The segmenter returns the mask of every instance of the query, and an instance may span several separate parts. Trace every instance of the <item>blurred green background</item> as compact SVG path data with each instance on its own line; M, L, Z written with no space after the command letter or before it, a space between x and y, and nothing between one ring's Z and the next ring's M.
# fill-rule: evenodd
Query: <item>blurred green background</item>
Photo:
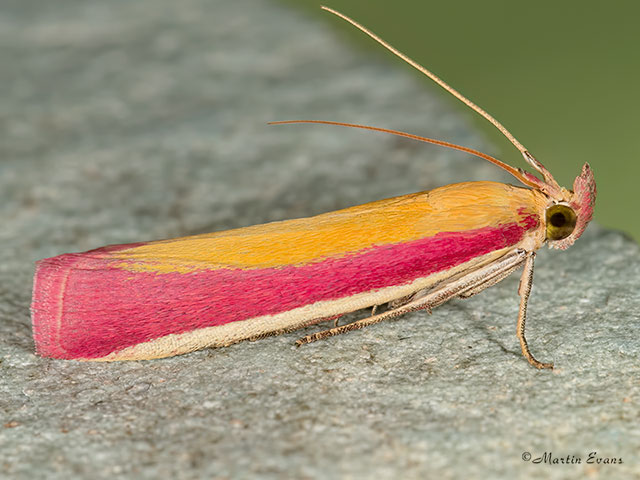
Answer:
M325 0L326 4L352 17L431 70L497 118L550 170L561 185L570 189L584 162L589 162L595 173L598 191L595 218L600 224L627 232L640 242L640 215L632 208L640 203L633 192L640 173L640 26L640 1L543 1L529 2L497 1L450 1L398 0L393 2L364 0ZM319 18L343 34L344 41L387 57L391 68L410 68L341 20L319 9L321 0L280 0ZM517 166L526 167L518 151L485 120L469 111L475 123L499 149L499 158ZM429 132L416 125L412 132L428 136ZM425 88L440 89L425 78ZM452 106L466 108L451 96ZM350 118L334 118L345 122Z

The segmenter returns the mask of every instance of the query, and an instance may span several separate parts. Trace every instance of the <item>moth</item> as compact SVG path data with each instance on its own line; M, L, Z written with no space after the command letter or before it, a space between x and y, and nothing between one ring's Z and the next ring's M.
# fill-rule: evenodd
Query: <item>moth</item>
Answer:
M468 298L495 284L523 266L519 289L520 302L516 331L524 357L537 369L552 368L554 364L540 362L531 354L525 335L527 304L532 286L535 252L543 245L565 250L579 238L592 218L596 194L595 177L586 163L571 190L560 187L548 170L498 121L429 71L347 16L323 6L357 28L444 88L498 128L522 154L527 162L542 178L475 150L450 143L388 129L346 123L305 120L272 123L321 123L380 131L466 152L491 162L514 176L523 186L484 181L458 183L423 192L400 196L310 217L174 239L102 247L88 252L64 254L37 262L31 308L35 349L40 356L81 360L136 360L166 357L290 331L371 307L372 313L364 318L301 338L297 343L303 344L364 327L420 309L430 310L454 298Z

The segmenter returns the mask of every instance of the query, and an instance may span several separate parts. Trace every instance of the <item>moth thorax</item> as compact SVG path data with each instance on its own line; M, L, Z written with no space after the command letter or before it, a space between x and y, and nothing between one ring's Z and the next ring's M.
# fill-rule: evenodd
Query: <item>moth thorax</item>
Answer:
M563 204L556 204L547 208L546 213L546 239L554 241L564 239L573 233L576 226L577 216L575 212L570 206Z

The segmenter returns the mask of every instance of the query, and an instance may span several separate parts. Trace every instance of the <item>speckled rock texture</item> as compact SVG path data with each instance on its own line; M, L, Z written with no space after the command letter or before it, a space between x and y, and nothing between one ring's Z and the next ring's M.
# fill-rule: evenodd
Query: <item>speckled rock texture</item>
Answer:
M321 126L266 126L268 120L311 118L359 122L407 130L494 152L431 86L394 60L355 51L327 25L270 1L143 0L30 2L13 0L0 5L0 308L0 477L10 479L130 478L135 479L259 478L263 479L640 478L640 365L639 247L623 235L594 226L567 252L539 252L527 336L539 359L556 361L555 371L536 371L522 358L515 334L518 275L468 300L451 302L428 315L425 311L298 349L293 345L300 335L317 329L162 360L104 364L52 360L34 356L29 314L33 265L40 258L112 244L188 235L313 214L462 180L505 179L494 167L460 154L383 135ZM601 463L587 463L591 451Z

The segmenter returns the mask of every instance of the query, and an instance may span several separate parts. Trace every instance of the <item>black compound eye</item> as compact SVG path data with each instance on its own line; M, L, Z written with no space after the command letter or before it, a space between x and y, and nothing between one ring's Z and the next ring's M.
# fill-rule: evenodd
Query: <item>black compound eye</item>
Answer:
M575 228L577 217L573 209L568 206L559 204L549 207L546 211L546 238L552 240L560 240L569 236Z

